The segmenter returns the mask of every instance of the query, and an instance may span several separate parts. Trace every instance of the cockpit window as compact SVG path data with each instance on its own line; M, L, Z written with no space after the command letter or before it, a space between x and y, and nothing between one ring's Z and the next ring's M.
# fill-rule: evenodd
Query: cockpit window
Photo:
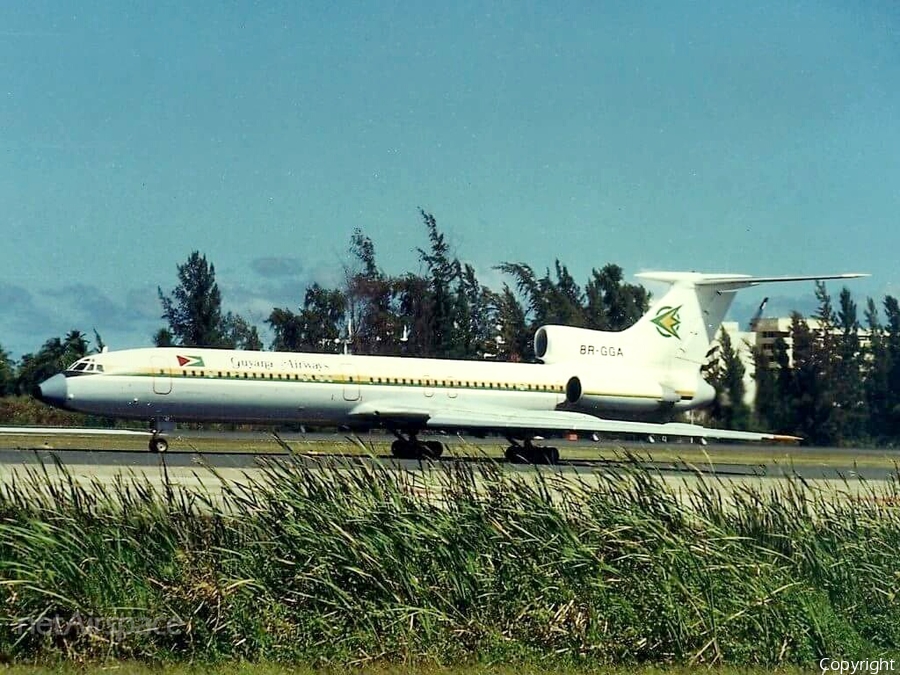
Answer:
M93 358L87 357L78 360L67 368L68 372L81 372L85 373L98 372L103 372L103 366L95 362Z

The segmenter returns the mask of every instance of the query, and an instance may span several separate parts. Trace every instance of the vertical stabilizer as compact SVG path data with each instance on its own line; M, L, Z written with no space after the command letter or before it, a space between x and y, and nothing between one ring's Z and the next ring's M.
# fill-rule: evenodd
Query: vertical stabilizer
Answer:
M625 331L630 345L634 345L648 365L664 366L669 369L679 370L681 366L694 370L705 364L710 343L714 340L737 291L744 288L766 283L854 278L866 275L852 274L779 277L752 277L747 275L662 272L648 272L635 275L641 279L672 284L668 290L637 323Z

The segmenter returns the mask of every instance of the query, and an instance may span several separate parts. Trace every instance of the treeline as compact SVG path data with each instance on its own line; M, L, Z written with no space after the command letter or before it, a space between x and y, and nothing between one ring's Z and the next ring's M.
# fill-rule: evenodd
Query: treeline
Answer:
M583 289L559 260L542 275L523 262L503 262L496 267L511 279L498 292L479 282L474 268L454 256L433 215L420 211L428 246L417 249L421 272L390 276L378 265L374 242L357 228L348 243L351 262L344 268L344 282L334 289L311 283L297 308L274 308L265 322L274 338L264 345L259 328L237 313L225 312L213 262L196 250L177 269L177 285L169 292L157 289L165 325L151 337L156 346L188 346L339 353L346 348L356 354L520 361L533 360L532 336L539 325L550 323L584 326L600 330L621 330L632 324L647 310L649 295L642 286L625 283L622 267L611 264L593 270ZM0 347L0 395L29 395L37 384L78 359L103 348L103 340L95 331L93 345L83 332L73 330L66 337L49 339L37 352L27 354L17 363Z
M560 260L541 275L525 262L502 262L495 267L510 279L497 291L479 282L474 268L456 258L432 214L420 211L428 246L417 249L419 271L392 276L379 267L374 242L357 228L351 236L343 283L333 288L311 283L297 307L274 307L266 321L273 340L264 345L259 328L238 314L224 311L214 265L196 250L177 269L177 285L169 292L157 289L165 324L152 338L157 346L192 346L338 353L346 349L355 354L532 361L535 328L550 323L613 331L629 327L647 310L650 295L642 286L625 283L622 268L611 263L593 271L581 287ZM796 312L788 336L776 339L772 353L754 350L752 367L757 391L753 406L744 402L746 368L728 335L723 332L718 350L712 354L705 373L719 394L707 415L711 424L736 429L764 429L799 435L817 445L835 445L860 442L893 444L900 433L900 307L893 296L883 298L883 317L873 299L868 299L862 319L848 289L842 289L836 309L823 284L817 285L816 329ZM17 363L0 347L0 396L31 394L35 385L88 353L102 349L102 339L95 331L93 343L77 329L62 338L51 338L35 353L26 355Z
M720 347L709 368L708 378L720 394L708 414L715 423L734 428L758 428L799 435L813 445L832 446L861 443L893 446L900 435L900 306L893 296L885 296L880 311L874 300L868 297L862 318L849 290L845 287L841 290L836 308L823 282L816 283L817 309L810 322L798 312L792 312L790 331L775 338L770 352L754 345L752 352L756 393L753 408L744 403L744 367L737 347L725 332L721 332Z

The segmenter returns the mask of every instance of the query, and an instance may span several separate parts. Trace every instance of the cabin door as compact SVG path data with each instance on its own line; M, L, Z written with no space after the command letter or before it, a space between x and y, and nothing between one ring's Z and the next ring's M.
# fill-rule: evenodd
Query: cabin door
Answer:
M169 394L172 390L172 379L166 366L166 361L165 357L155 356L151 358L152 378L152 383L154 394L164 395Z
M349 364L342 364L341 368L344 375L343 398L347 401L355 401L360 399L360 387L358 377L354 367Z

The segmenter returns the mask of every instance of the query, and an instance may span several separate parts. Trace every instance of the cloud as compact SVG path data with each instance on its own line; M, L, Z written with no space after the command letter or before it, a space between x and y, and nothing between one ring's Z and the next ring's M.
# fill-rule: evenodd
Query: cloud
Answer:
M60 288L45 290L41 294L65 304L69 313L95 322L104 323L123 319L124 309L117 305L104 293L97 287L86 284L72 284Z
M16 344L10 344L8 348L22 348L20 343L24 342L23 338L36 334L40 334L53 319L52 315L39 306L34 297L27 289L18 285L0 282L0 320L2 327L0 334L7 340L12 339Z
M257 258L251 261L251 269L260 276L265 278L274 279L300 276L304 271L304 267L300 259L293 257L276 257L274 256Z

